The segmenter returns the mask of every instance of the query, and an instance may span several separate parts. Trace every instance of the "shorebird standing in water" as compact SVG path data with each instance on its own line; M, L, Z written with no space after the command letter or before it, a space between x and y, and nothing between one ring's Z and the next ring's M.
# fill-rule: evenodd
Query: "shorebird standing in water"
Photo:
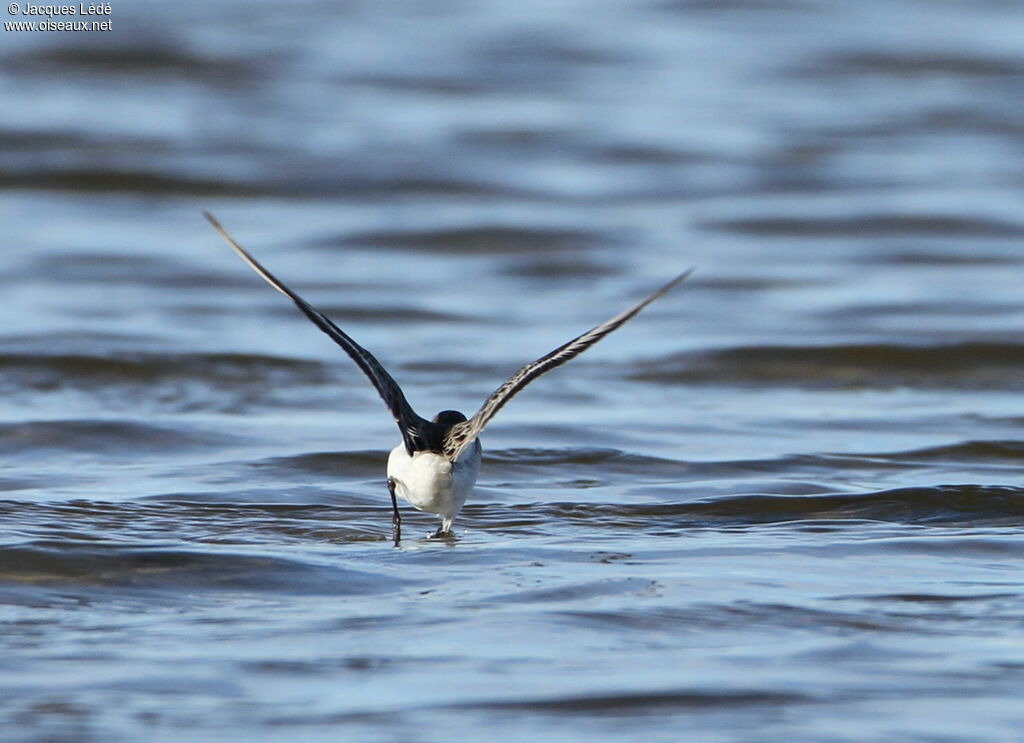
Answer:
M518 370L488 398L471 419L455 410L442 411L429 421L414 412L399 386L373 355L359 345L322 313L281 282L235 241L212 215L204 211L204 216L232 249L271 286L292 300L307 318L342 347L370 380L384 401L400 429L402 442L390 452L387 465L387 482L393 509L393 534L396 545L399 541L401 520L396 498L396 493L418 510L439 515L443 521L432 537L450 536L453 522L463 506L478 477L482 452L479 437L486 425L504 404L534 379L575 357L635 316L639 311L683 281L693 269L686 271L638 303Z

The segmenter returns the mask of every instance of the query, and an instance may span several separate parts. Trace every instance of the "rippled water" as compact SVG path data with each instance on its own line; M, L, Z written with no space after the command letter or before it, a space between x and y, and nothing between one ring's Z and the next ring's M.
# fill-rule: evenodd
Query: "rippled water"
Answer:
M1024 726L1024 437L1024 210L1024 5L1003 0L638 2L154 2L112 3L112 33L0 33L0 394L0 736L4 741L383 740L1017 741ZM353 363L222 246L198 211L210 208L247 247L384 361L422 415L453 406L470 412L517 367L621 309L690 264L698 273L596 349L529 387L487 429L482 479L450 542L425 539L435 520L405 508L405 541L393 548L383 464L398 432Z

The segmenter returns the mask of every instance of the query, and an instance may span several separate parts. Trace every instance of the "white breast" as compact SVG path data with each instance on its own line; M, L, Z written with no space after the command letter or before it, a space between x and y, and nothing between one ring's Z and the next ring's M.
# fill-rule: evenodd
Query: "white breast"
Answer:
M396 493L418 510L440 515L443 520L442 529L448 530L452 522L463 506L478 477L482 449L478 440L463 452L454 465L441 455L431 452L416 452L410 457L402 444L394 448L389 455L387 470L388 477L394 480Z

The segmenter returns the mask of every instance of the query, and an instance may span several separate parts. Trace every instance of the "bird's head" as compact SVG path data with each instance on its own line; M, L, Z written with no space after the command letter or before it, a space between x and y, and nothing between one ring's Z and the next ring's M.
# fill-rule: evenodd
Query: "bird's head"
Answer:
M449 410L444 410L435 415L432 422L446 426L450 426L457 423L466 421L467 419L465 415L459 411Z

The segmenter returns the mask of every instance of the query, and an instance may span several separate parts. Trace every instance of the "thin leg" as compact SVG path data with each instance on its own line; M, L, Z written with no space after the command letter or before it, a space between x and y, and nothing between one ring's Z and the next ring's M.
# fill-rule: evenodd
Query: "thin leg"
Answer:
M453 538L454 536L451 530L452 523L452 519L444 518L442 523L434 533L428 537L432 539L447 538Z
M392 525L394 545L396 546L399 544L401 536L401 516L397 504L395 482L393 478L388 478L388 487L393 509Z

